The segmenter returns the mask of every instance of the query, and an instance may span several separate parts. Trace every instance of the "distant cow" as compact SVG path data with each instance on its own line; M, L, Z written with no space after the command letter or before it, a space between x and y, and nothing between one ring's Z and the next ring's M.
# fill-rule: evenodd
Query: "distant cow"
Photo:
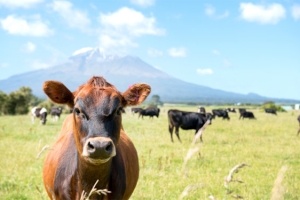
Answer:
M169 130L171 138L171 141L174 142L173 139L173 131L175 126L175 133L179 141L181 142L181 140L179 134L179 127L185 130L195 129L195 134L197 133L199 129L203 127L207 120L211 120L211 115L206 115L201 113L195 112L189 112L171 109L168 112ZM200 138L201 142L202 140L202 135Z
M198 112L201 113L206 113L206 111L204 107L198 107Z
M297 119L299 123L299 129L297 135L298 136L300 132L300 114Z
M32 124L33 123L34 125L35 119L36 118L40 118L40 123L43 125L45 125L47 120L47 109L43 107L44 108L34 107L33 107L31 111Z
M272 114L277 115L276 110L274 109L266 108L264 109L266 114L267 113L268 113Z
M236 113L236 112L235 108L227 108L226 111Z
M255 118L253 113L249 111L244 111L246 112L241 112L240 115L239 119L241 119L242 117L242 119L246 118L253 119L257 119Z
M222 117L224 121L224 119L230 120L230 118L227 111L225 110L217 109L213 109L212 112L213 118L215 118L215 116Z
M246 109L244 108L238 108L240 115L242 112L246 112Z
M50 115L51 115L53 121L58 121L62 112L62 108L60 107L52 107L50 111Z
M140 110L139 114L139 118L141 116L143 120L143 116L150 116L148 117L153 118L153 116L156 116L157 118L159 117L160 109L158 108L148 108Z
M102 194L94 192L88 199L129 199L134 190L138 180L139 174L139 165L137 152L128 135L124 132L122 124L122 113L121 108L128 106L134 106L142 103L150 92L150 86L146 84L134 84L123 93L117 90L115 86L109 83L102 77L92 77L89 81L81 86L76 91L72 92L62 83L55 81L46 81L43 86L43 90L54 103L67 105L74 110L64 121L59 137L49 151L44 163L43 170L43 174L44 186L50 199L71 200L77 200L82 199L84 193L89 194L93 187L99 190L107 189L110 192L104 198Z
M135 108L131 108L131 112L132 114L137 113L138 113L142 110L144 109L136 107Z

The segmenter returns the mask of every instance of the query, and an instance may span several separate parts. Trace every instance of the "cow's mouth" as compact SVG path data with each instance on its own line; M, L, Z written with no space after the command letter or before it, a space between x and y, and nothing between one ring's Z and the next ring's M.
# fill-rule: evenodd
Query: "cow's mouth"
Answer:
M116 151L115 146L113 142L110 138L100 137L96 137L94 138L90 138L85 142L82 155L85 159L93 164L97 165L102 164L107 162L113 157L116 155Z

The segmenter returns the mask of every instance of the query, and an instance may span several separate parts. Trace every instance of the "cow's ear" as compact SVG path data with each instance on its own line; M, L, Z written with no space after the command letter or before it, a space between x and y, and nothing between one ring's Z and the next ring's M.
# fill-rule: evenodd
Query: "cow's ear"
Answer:
M141 83L142 84L135 84L129 87L123 94L123 96L125 100L125 106L132 106L141 104L147 97L151 91L151 87L149 85Z
M71 108L75 107L74 106L74 98L73 94L63 83L56 81L45 81L43 85L43 90L50 99L55 103L62 104L66 104Z

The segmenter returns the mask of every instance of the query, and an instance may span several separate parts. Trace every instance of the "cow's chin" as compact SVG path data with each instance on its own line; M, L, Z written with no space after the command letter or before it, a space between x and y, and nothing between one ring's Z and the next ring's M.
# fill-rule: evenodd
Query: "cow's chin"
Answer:
M85 160L89 163L95 165L100 165L106 163L116 155L111 155L111 156L105 159L96 159L86 156L84 156Z

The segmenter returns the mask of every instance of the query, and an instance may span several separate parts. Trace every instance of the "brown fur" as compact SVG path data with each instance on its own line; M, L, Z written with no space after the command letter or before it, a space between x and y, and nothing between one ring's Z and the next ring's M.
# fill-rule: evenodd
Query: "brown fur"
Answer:
M74 113L66 118L64 122L59 136L46 157L43 170L44 185L49 197L56 200L63 199L79 199L83 191L89 192L97 180L99 180L96 186L97 189L107 189L112 192L104 199L129 199L134 190L138 180L139 174L138 156L135 147L124 131L118 116L113 123L120 124L112 128L120 127L118 135L111 138L116 148L116 155L106 162L99 165L95 165L87 162L81 154L82 150L82 141L86 139L82 137L88 133L81 133L83 125L78 120L81 115ZM66 104L73 108L76 104L77 99L85 98L84 103L88 102L86 111L91 115L86 115L91 118L89 123L93 122L92 126L97 128L100 122L99 129L92 128L90 131L96 131L95 134L102 130L103 124L102 117L113 115L115 104L120 102L124 108L127 105L137 105L143 102L150 92L150 87L146 84L138 84L134 85L122 94L116 90L116 88L101 77L92 77L87 83L79 87L75 92L71 93L62 83L54 81L49 81L44 83L44 90L51 100L57 103ZM99 196L91 196L91 199L103 199L103 195ZM95 103L101 107L93 107ZM110 99L119 99L114 101ZM91 88L94 88L91 92Z

